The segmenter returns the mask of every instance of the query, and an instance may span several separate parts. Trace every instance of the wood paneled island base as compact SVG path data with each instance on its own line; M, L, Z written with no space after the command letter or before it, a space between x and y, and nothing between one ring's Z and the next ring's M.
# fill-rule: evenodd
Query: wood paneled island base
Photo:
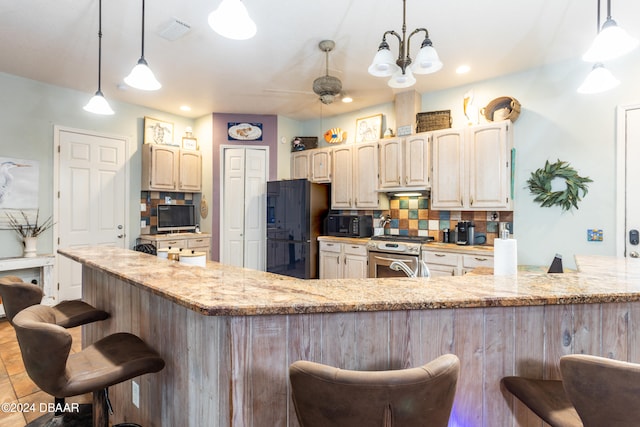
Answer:
M606 296L581 290L580 297L585 303L489 306L478 302L478 307L337 312L248 315L208 315L182 304L125 272L115 273L114 266L90 257L78 250L62 253L83 263L83 291L86 302L112 313L108 321L86 326L83 332L84 343L90 343L110 333L125 331L137 334L159 352L166 362L165 370L134 379L140 386L140 409L131 404L131 386L129 382L112 387L110 393L114 406L113 423L131 421L146 426L298 426L290 395L287 366L295 360L306 359L349 369L368 370L395 369L421 365L445 353L455 353L461 360L461 371L450 426L542 426L541 421L499 387L500 378L509 375L523 375L541 378L559 378L558 361L562 354L586 353L639 362L640 293L629 289L629 283L637 280L636 272L626 272L626 285L618 278L618 286L628 288ZM472 286L477 279L460 277L454 282L462 286ZM566 280L587 279L588 273L577 272ZM423 286L444 286L448 281L432 280ZM558 287L563 278L551 279ZM148 258L151 265L159 262L145 254Z

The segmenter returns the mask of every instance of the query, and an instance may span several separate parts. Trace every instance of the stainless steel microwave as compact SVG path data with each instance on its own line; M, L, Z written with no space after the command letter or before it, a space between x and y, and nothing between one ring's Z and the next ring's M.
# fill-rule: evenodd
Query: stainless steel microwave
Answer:
M372 216L362 215L346 215L332 214L327 216L325 223L325 234L331 236L354 237L369 237L373 235L373 220Z

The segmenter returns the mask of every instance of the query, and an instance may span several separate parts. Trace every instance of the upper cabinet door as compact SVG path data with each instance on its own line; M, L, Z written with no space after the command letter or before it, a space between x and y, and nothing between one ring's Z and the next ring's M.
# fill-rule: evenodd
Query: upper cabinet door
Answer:
M160 190L175 191L177 188L177 180L179 164L179 148L164 145L148 144L143 144L142 149L142 190Z
M378 171L377 167L378 163L378 143L357 144L353 146L354 172L354 188L353 192L355 197L354 204L356 208L379 208L379 195L377 191Z
M464 189L465 185L465 179L464 166L465 162L464 147L464 140L465 130L446 129L448 130L436 131L432 133L432 147L433 177L431 197L431 209L460 209L464 207L465 193Z
M179 178L179 190L187 192L200 192L202 187L202 156L200 151L180 150Z
M512 204L510 194L511 165L510 164L511 158L510 154L512 146L511 135L511 122L503 121L470 128L468 132L467 150L469 162L468 168L469 176L469 207L476 209L511 209Z
M291 154L291 179L309 179L309 152L305 151L299 151Z
M334 148L333 152L332 167L331 205L332 209L350 209L354 207L352 190L353 182L353 173L352 146L339 146Z
M379 145L380 156L379 163L379 185L381 189L401 187L403 178L402 162L403 164L403 144L402 139L398 138L380 140Z
M430 133L423 133L405 138L404 173L404 185L408 187L428 187L430 183L429 180L430 167L429 144Z
M327 183L331 182L331 168L332 148L315 149L310 151L310 167L311 171L309 180L317 183Z

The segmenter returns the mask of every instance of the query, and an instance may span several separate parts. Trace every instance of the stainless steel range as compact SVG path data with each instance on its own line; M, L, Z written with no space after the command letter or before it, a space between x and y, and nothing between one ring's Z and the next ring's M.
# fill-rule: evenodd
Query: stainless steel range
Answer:
M432 237L422 236L411 236L383 235L381 236L373 236L368 244L369 277L373 278L390 277L429 277L429 272L427 266L421 259L421 244L434 240Z

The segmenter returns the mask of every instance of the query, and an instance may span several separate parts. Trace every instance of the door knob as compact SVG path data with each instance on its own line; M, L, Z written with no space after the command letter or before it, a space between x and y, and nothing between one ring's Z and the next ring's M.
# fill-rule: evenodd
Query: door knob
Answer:
M640 258L640 254L636 251L631 251L633 252L629 252L631 253L629 254L631 258Z
M121 234L117 235L117 238L123 238L124 236L124 234Z

